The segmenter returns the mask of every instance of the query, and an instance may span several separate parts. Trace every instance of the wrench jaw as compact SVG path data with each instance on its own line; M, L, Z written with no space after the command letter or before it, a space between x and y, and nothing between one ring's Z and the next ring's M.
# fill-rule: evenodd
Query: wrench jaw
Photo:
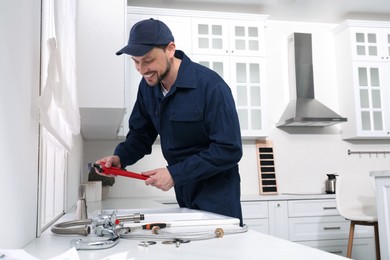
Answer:
M149 177L141 174L128 171L127 170L115 167L105 167L105 163L103 162L99 164L93 164L93 166L99 174L104 175L113 176L111 177L121 176L126 177L143 180L145 180Z

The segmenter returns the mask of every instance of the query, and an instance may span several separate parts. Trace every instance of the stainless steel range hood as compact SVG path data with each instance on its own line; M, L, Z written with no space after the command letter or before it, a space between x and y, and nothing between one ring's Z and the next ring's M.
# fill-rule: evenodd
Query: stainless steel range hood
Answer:
M290 94L293 98L289 103L280 120L276 125L278 127L299 126L322 127L348 121L347 118L342 117L330 109L314 98L314 89L311 34L301 33L294 33L288 38L289 60Z

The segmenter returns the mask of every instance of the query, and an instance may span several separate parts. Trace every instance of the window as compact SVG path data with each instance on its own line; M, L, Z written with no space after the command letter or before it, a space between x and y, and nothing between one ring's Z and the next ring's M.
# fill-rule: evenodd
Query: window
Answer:
M59 1L51 0L42 0L42 7L41 74L41 92L37 102L40 112L40 126L39 179L39 190L37 236L65 213L68 158L68 152L72 151L73 141L73 136L80 134L80 118L77 100L77 94L75 72L75 34L76 0Z
M40 155L40 164L39 193L40 197L39 210L38 236L55 221L64 214L65 205L67 162L68 152L51 134L42 127L41 128Z

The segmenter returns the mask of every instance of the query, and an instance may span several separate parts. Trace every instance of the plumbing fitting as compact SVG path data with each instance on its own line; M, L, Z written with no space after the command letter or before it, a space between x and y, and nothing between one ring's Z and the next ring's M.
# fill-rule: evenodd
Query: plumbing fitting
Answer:
M86 236L90 234L91 228L89 225L91 225L93 230L96 235L101 236L106 236L115 237L118 233L118 229L123 229L124 222L131 222L138 223L142 220L144 220L144 214L139 213L127 215L120 216L116 216L116 211L103 210L99 215L90 219L67 221L56 224L52 226L51 231L56 234L73 234Z
M110 248L116 245L119 241L120 236L116 236L111 238L103 240L88 241L84 241L81 239L79 239L71 240L71 247L75 247L78 250L88 250L105 249Z

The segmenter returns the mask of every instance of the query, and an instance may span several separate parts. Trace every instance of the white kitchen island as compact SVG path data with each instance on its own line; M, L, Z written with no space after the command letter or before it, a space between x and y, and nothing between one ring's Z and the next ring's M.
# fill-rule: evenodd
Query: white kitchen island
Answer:
M390 245L389 247L390 239L390 203L389 205L390 197L390 170L385 170L383 171L374 171L370 172L370 176L375 177L376 194L378 221L379 234L380 246L381 259L389 259L390 255Z
M133 240L121 239L117 245L109 249L97 250L81 250L77 251L79 258L83 260L88 259L98 260L99 259L119 259L117 258L106 258L122 252L126 254L128 259L171 259L169 260L198 259L210 260L219 259L237 259L292 260L296 259L303 260L341 260L346 258L268 235L253 231L249 229L249 231L241 234L231 234L218 238L200 241L192 241L188 243L184 243L177 247L173 244L167 245L157 241L157 244L146 247L137 245L140 240ZM47 259L61 254L70 249L70 240L83 237L79 236L66 236L53 234L50 230L46 230L41 236L30 243L24 249L26 252L40 259ZM148 209L152 208L167 207L160 203L150 200L132 198L134 199L110 199L95 203L88 203L88 212L91 213L99 209L110 209L115 208L122 209L126 208L131 209ZM68 213L57 222L72 219L74 213Z

